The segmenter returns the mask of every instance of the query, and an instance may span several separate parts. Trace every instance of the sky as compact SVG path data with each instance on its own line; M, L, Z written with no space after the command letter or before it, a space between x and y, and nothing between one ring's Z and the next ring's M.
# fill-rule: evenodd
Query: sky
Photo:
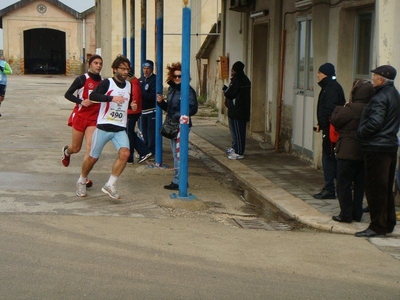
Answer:
M75 10L79 12L82 12L94 6L95 4L95 0L58 0L61 2ZM16 0L0 0L0 10L8 6L20 1ZM0 31L0 49L3 49L3 33L1 28Z

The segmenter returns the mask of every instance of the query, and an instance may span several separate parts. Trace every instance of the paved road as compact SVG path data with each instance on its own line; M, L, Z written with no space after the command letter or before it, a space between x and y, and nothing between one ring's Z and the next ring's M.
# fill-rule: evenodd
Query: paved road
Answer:
M75 183L79 174L82 154L73 157L70 167L64 168L60 162L61 147L70 140L70 130L65 124L72 106L62 95L74 78L37 76L10 76L6 99L1 108L0 183L0 299L278 299L344 299L397 299L400 294L400 262L365 239L357 239L349 235L330 234L309 229L290 231L244 230L232 221L232 216L251 220L255 215L244 203L230 176L193 147L190 152L190 191L209 207L205 210L174 209L158 205L163 200L168 202L170 193L161 187L170 181L173 171L137 165L128 166L117 183L123 201L115 202L99 190L107 179L116 153L110 144L91 175L95 185L84 200L75 196ZM166 165L171 163L169 148L166 144L164 156Z

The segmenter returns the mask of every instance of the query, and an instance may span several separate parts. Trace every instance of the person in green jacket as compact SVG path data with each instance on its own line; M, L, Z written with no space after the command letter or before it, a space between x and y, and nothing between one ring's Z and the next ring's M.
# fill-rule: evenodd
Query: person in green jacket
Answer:
M8 75L12 74L12 70L9 64L5 61L4 56L0 56L0 107L5 97L7 81L7 75ZM0 112L0 116L1 118L1 114Z

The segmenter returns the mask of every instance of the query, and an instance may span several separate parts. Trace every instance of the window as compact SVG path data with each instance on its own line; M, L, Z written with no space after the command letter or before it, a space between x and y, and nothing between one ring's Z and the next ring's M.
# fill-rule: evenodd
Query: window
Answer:
M355 60L354 58L355 66L355 79L370 79L371 61L372 48L373 22L373 16L372 12L363 12L357 14L356 22L355 43Z
M298 36L297 63L297 79L296 88L304 90L313 90L313 79L314 75L313 64L312 36L312 20L308 19L299 20L297 24L298 32Z

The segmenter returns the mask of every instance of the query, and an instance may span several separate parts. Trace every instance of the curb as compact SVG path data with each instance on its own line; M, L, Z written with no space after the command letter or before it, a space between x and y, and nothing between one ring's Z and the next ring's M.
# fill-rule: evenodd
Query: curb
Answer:
M301 223L313 228L333 233L349 234L353 235L357 232L365 229L365 223L354 223L348 224L342 223L338 223L332 220L331 217L321 212L308 204L301 199L291 194L239 161L240 160L228 160L223 150L216 147L204 139L200 137L191 131L190 143L199 149L217 163L234 174L236 179L258 196L269 204L275 207L290 217ZM400 229L395 230L394 235L400 235Z

